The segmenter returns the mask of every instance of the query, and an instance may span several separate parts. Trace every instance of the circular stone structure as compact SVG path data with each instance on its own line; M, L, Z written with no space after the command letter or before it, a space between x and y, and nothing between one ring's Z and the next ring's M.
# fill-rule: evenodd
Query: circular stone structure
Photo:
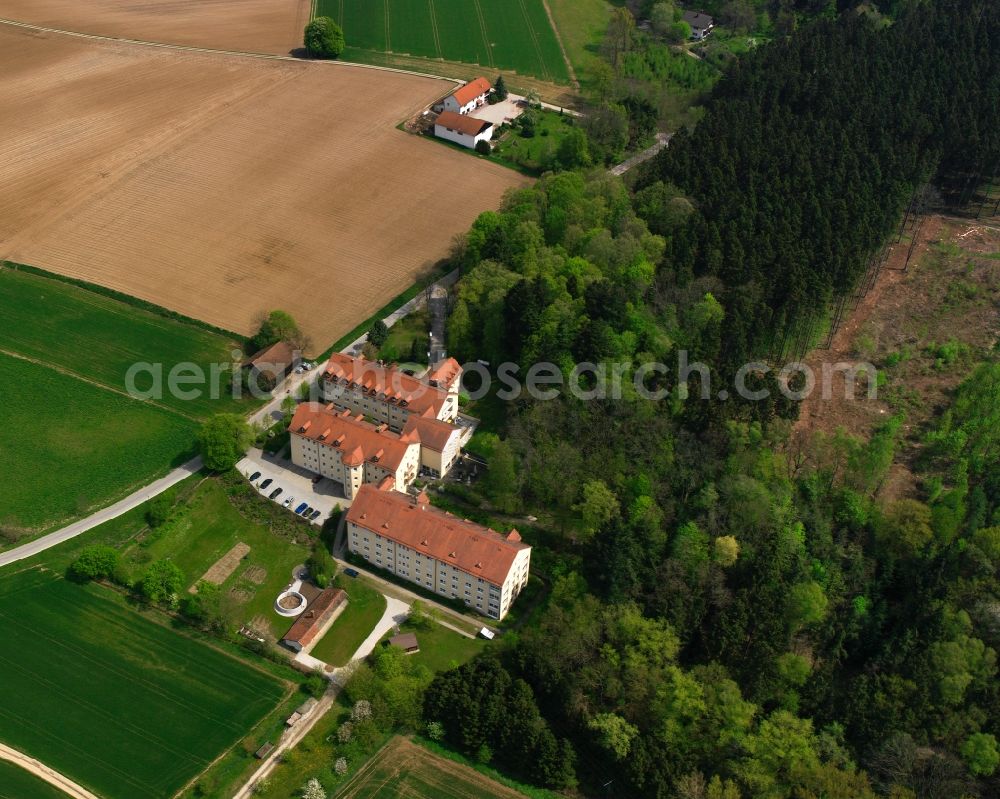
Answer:
M306 609L307 601L303 595L297 591L293 590L286 590L277 597L274 606L275 612L284 617L292 618L299 615Z

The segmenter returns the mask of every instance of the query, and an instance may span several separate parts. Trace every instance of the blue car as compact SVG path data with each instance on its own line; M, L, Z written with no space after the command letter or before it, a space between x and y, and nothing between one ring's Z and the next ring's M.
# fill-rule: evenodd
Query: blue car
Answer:
M303 502L295 509L295 513L297 514L301 514L308 506L307 502Z
M358 577L359 573L355 569L349 568L345 568L344 571L345 575L354 578Z

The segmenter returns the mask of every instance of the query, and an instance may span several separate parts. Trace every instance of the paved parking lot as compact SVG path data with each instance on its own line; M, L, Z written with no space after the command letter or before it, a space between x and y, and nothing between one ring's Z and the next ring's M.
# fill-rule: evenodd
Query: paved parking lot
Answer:
M343 509L350 507L351 501L344 497L341 485L325 478L313 484L314 473L293 465L290 461L279 460L256 449L252 449L237 465L237 469L246 477L258 471L262 474L255 482L259 484L269 478L273 481L262 494L267 497L275 488L281 487L284 491L273 501L283 505L289 497L295 498L289 508L290 512L303 502L322 513L312 524L321 525L338 504Z

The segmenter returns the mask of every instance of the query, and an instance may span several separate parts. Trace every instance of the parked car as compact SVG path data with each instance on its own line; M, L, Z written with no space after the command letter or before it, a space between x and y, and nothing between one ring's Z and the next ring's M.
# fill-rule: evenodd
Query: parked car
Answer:
M294 496L290 496L283 502L283 506L287 508L291 506L295 499Z
M303 511L308 507L307 503L303 502L296 508L294 512L297 514L302 514Z
M272 484L273 480L272 478L266 478L260 485L260 490L265 490Z
M313 510L310 516L310 520L315 520L321 515L321 511L317 509Z
M282 492L284 490L278 486L268 497L272 500L276 499Z
M313 508L311 506L307 506L303 512L303 516L308 518L313 512Z
M261 474L259 471L257 471L250 475L249 480L249 481L253 483L254 482L260 478Z
M350 568L344 568L344 574L351 578L355 578L359 576L359 572L354 569Z

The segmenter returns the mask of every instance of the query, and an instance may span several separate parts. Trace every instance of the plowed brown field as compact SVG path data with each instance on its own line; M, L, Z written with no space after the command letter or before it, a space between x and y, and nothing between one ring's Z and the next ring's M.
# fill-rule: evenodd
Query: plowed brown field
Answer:
M341 65L262 60L103 42L0 26L0 256L107 286L238 332L249 333L261 311L278 307L292 312L320 350L403 290L446 252L453 235L465 230L480 211L497 206L506 189L525 183L515 172L397 130L396 124L452 85L431 79Z
M302 45L302 35L310 14L311 0L128 0L0 0L0 18L91 34L184 45L285 55Z

